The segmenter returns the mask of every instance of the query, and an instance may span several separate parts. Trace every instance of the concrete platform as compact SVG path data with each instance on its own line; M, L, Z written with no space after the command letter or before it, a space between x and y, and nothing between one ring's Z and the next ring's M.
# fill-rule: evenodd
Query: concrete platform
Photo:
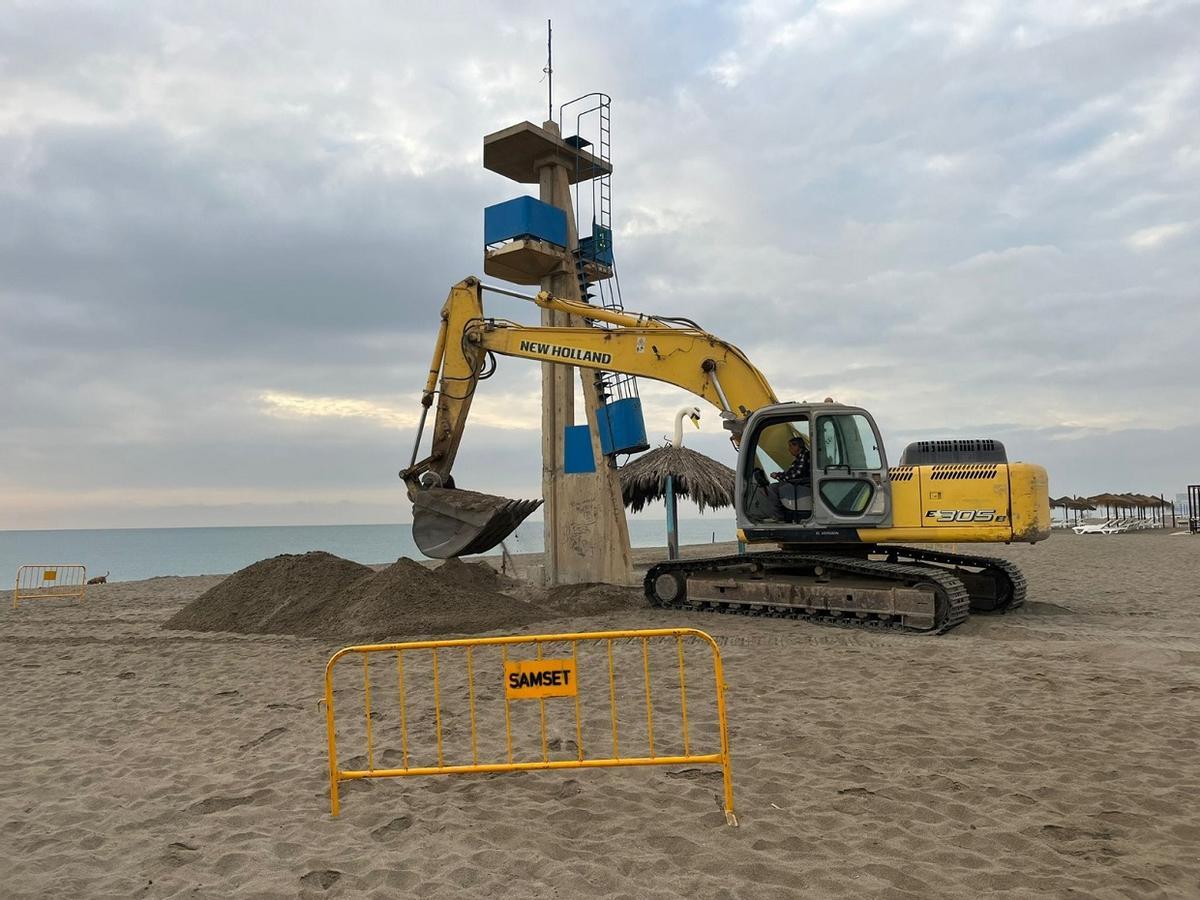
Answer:
M510 242L494 250L485 250L484 269L486 274L515 284L530 285L540 284L543 278L556 272L567 270L568 258L564 250L549 243L526 238Z
M613 274L612 268L599 262L590 260L584 261L584 272L587 276L589 281L594 283L612 278Z
M612 167L585 150L575 148L550 132L529 122L523 122L484 137L484 167L520 183L531 184L539 182L539 169L549 162L559 162L566 168L569 184L611 174Z

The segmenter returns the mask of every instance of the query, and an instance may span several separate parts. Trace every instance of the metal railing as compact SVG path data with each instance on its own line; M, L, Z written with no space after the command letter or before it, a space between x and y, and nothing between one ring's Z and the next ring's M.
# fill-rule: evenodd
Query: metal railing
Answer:
M711 636L691 627L423 641L351 646L337 651L326 664L324 686L332 816L340 813L339 784L348 780L410 776L659 765L713 765L721 768L727 823L735 826L723 669L719 648ZM361 657L362 729L365 751L358 766L344 769L339 765L334 681L336 663L351 654ZM614 648L620 642L640 644L641 682L636 694L645 716L625 725L645 739L646 751L623 754L619 705L630 703L630 695L622 691ZM715 708L715 736L710 716L707 752L697 752L689 723L689 691L684 648L693 643L711 650L713 694L697 693L698 683L691 685L690 702ZM414 659L428 661L434 741L424 750L437 764L416 764L413 728ZM378 732L387 725L378 707L380 667L372 674L370 659L381 656L393 656L386 690L397 697L399 750L377 750ZM673 642L672 667L678 670L677 694L674 675L660 670L660 680L669 676L671 696L658 699L660 741L656 750L656 709L651 676L651 647L662 653L663 642ZM515 721L525 702L538 701L536 740L526 755L515 749ZM486 709L492 711L496 732L500 730L499 703L503 697L503 741L497 733L490 741L500 759L488 759L478 722ZM458 707L466 693L466 716L451 716L445 695L447 675L463 672L466 685L458 685ZM548 730L548 715L562 712L573 709L573 728L551 741ZM499 647L499 666L492 669L494 677L478 677L477 650ZM607 700L607 712L585 727L581 700L599 697ZM464 761L448 761L447 730L454 728ZM681 734L661 740L664 718L679 722ZM510 648L531 646L536 656L521 660L509 657ZM568 644L569 655L545 655L547 646ZM551 752L574 743L572 758L552 758ZM604 752L593 757L584 751L586 744L604 746ZM548 710L548 700L574 700ZM447 668L449 658L461 659L462 667ZM603 740L592 741L598 727L607 732ZM590 656L581 660L581 644ZM660 752L668 743L675 752ZM470 730L461 728L464 717ZM602 688L607 678L607 698Z
M18 567L12 599L13 609L17 609L21 600L63 598L75 598L82 601L85 596L87 576L85 566L80 564L56 565L23 565Z

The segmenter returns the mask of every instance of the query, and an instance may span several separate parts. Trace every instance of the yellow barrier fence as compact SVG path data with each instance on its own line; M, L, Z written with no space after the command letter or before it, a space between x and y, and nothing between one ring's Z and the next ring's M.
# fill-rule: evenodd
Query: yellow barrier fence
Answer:
M17 609L22 599L76 598L83 601L85 595L87 578L85 566L76 564L68 565L23 565L18 568L12 600L13 609Z
M710 765L720 767L727 823L735 825L723 668L719 647L709 634L689 627L357 645L338 650L327 663L324 684L332 816L340 814L339 786L342 781L409 776L660 765ZM362 713L342 725L343 736L353 732L366 753L339 766L335 694L353 693ZM711 660L711 679L688 681L687 658ZM336 670L337 663L352 654L361 660L359 666ZM633 670L632 684L622 677Z

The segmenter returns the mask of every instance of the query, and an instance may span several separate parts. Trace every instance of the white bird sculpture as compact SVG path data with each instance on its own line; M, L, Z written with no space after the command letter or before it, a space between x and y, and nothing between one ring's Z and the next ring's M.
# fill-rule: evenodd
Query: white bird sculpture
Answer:
M684 418L690 418L694 426L699 430L700 424L700 408L694 406L682 408L676 413L674 427L674 438L671 445L680 449L683 445L683 429L682 424Z

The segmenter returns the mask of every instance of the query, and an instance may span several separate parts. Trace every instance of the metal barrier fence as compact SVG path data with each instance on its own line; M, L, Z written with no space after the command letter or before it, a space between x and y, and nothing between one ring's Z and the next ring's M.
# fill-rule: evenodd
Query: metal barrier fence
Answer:
M356 779L629 766L700 764L721 767L726 821L735 826L722 659L713 637L691 627L426 641L350 646L337 651L326 664L324 684L332 816L340 814L339 783ZM335 707L335 665L351 653L361 657L361 717L352 720L367 750L357 766L339 767ZM684 656L701 653L710 650L714 692L701 691L699 682L689 685ZM622 689L620 674L629 666L617 665L613 646L623 653L631 644L641 683L632 694ZM398 728L390 725L378 699L384 689L398 699ZM412 725L429 717L435 740L420 749ZM416 676L428 662L432 697L413 699L413 691L426 683ZM596 700L607 700L607 713L600 709L585 728L580 699L588 700L589 714ZM401 748L377 752L376 743L381 731L390 730ZM657 658L665 656L670 665L656 665L660 697L653 698L651 668L652 647ZM645 738L646 753L621 754L633 739ZM696 752L689 728L689 698L694 712L691 728L709 752ZM523 645L534 649L534 658L514 659L508 652ZM620 705L644 707L638 715L620 722ZM664 719L679 722L681 733L662 738ZM499 659L477 664L484 648L499 648ZM561 736L549 739L548 712L561 714L552 720ZM392 656L386 668L370 666L371 657ZM462 762L450 761L452 738L460 747ZM585 735L589 746L604 746L603 755L589 756L585 751ZM414 764L414 755L436 756L436 764ZM567 645L569 655L548 655L552 645ZM485 717L493 720L495 736L478 726ZM466 714L453 715L448 706L461 707L466 693ZM572 758L551 758L551 752L572 751ZM514 749L514 734L530 746ZM500 760L487 759L489 741ZM538 701L535 727L530 700ZM656 723L659 727L659 745L656 751ZM502 697L503 731L499 728Z
M18 568L12 600L13 609L18 608L21 599L74 598L84 600L87 578L85 566L76 564L68 565L23 565Z

